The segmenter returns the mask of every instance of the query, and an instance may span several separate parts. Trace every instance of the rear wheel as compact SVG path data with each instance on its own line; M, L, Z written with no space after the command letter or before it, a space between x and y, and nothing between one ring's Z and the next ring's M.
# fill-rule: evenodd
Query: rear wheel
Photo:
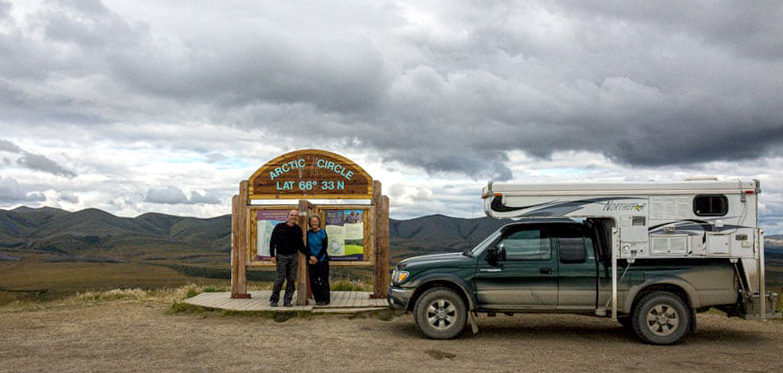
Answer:
M692 322L691 315L684 301L678 296L668 292L654 292L644 296L635 306L632 316L632 326L636 335L646 343L661 345L667 345L677 343L688 334Z
M459 295L451 289L441 287L428 290L417 299L413 312L415 323L419 331L429 338L434 339L450 339L455 337L463 331L466 324L467 316L467 309L463 300Z

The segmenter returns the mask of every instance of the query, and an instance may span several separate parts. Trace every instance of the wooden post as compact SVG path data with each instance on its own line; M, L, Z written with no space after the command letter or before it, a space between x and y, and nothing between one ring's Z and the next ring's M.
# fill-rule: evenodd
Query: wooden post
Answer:
M234 196L232 200L232 273L231 298L250 298L250 294L247 291L246 277L247 251L247 223L248 181L243 181L240 183L239 194Z
M231 243L231 297L236 298L241 292L239 288L239 259L238 230L240 225L244 223L239 220L238 206L240 206L238 195L234 195L232 199L232 213L231 222L232 226Z
M388 197L381 195L382 190L380 181L375 180L373 187L373 198L372 202L375 207L374 226L374 267L373 292L370 298L386 298L389 284L388 264L389 252L389 213L388 206L389 202Z
M380 298L387 298L388 286L390 282L389 265L389 198L386 196L382 196L378 209L380 210L378 222L379 231L376 238L379 251L378 262L376 265L380 271L380 275L378 280L382 286L381 287Z
M389 261L389 223L390 219L389 214L389 197L384 195L380 206L381 214L379 221L379 232L377 240L381 253L380 258L381 276L380 280L383 285L381 294L382 298L386 298L388 294L388 285L390 284Z
M297 291L297 295L294 301L296 305L303 306L307 304L307 297L308 293L307 288L307 256L300 252L298 252L298 261L296 287ZM310 204L308 200L299 200L298 211L299 209L299 217L298 224L303 230L303 242L306 242L306 235L310 209L308 208Z

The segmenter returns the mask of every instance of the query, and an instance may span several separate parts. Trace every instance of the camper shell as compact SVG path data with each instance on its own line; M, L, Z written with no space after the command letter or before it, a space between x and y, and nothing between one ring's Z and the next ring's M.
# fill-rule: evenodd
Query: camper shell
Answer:
M576 218L598 228L611 251L612 291L610 304L612 319L618 318L618 278L623 276L618 270L628 271L628 267L648 263L687 263L694 266L722 261L731 263L737 274L740 289L741 313L747 318L780 317L773 312L777 294L766 292L764 260L764 231L758 227L758 197L761 192L759 180L741 180L719 181L715 178L700 177L678 182L642 182L549 184L489 183L483 190L485 212L489 217L501 219L552 218ZM619 270L618 263L624 267Z

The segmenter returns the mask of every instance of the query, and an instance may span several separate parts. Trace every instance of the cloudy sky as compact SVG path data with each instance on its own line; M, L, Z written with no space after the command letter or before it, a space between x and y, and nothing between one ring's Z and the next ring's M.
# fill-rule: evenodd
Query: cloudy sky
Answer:
M336 152L357 162L382 183L391 200L393 218L408 218L436 213L462 217L483 216L479 195L486 181L556 182L676 180L695 174L762 180L761 221L768 230L783 234L783 21L783 2L647 1L262 1L113 1L0 1L0 208L49 205L74 211L93 206L125 217L154 212L205 217L227 214L238 183L274 157L297 149L316 148Z

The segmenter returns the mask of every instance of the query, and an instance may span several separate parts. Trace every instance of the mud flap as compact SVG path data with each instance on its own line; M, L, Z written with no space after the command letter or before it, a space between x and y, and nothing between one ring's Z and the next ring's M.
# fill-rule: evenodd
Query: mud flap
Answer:
M468 321L471 327L472 333L476 335L479 331L479 329L475 320L476 315L478 314L474 312L468 312Z
M691 333L697 333L697 310L692 308L690 309L691 317L691 325L690 329Z

